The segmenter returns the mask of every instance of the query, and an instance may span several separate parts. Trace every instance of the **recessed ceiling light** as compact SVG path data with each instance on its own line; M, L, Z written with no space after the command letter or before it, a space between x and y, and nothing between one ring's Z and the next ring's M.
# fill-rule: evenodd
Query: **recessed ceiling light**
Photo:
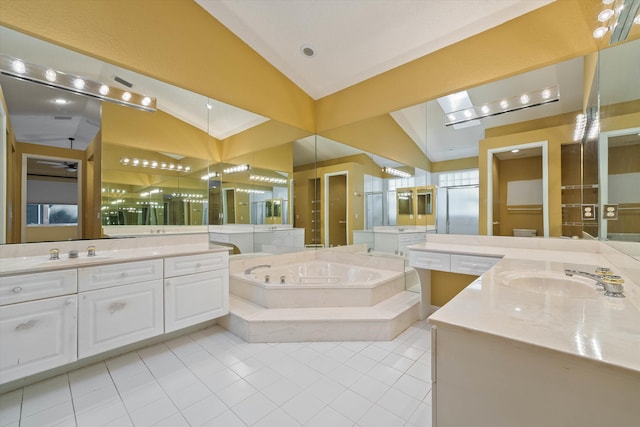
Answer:
M300 49L300 52L305 56L310 58L315 56L316 55L316 51L314 47L310 45L302 45Z
M517 149L513 149L512 151L511 149L511 153L517 153L521 150Z
M602 3L606 5L612 4L615 0L602 0Z
M601 11L598 16L598 21L603 22L603 23L609 20L615 13L612 9L605 9Z
M61 98L58 98L54 100L54 102L55 104L64 105L69 103L69 101L65 99Z
M593 37L598 39L604 37L604 36L608 31L608 27L598 27L593 33Z
M640 24L640 15L636 16L633 22L636 24Z

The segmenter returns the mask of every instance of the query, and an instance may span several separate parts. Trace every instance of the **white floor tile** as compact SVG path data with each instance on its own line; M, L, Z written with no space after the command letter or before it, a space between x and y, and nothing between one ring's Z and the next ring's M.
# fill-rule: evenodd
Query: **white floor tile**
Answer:
M431 389L431 383L429 382L422 381L408 374L404 374L392 387L414 398L419 400L423 400L427 394Z
M422 402L416 409L412 415L408 422L407 427L432 427L432 407Z
M258 391L254 387L244 380L242 379L215 393L227 406L232 407L238 403L252 395Z
M363 397L375 403L383 394L387 392L390 387L389 385L367 375L364 375L350 387L351 390L357 393Z
M67 375L62 375L28 386L24 388L21 417L27 417L43 411L52 407L62 405L66 403L71 404L71 395Z
M218 326L212 327L116 357L0 396L0 427L59 426L108 426L113 427L178 426L256 426L260 427L327 426L391 427L398 425L429 427L431 423L430 338L426 322L420 321L391 342L337 342L250 344Z
M335 400L329 406L341 414L345 416L354 422L356 422L374 405L371 401L350 390L347 390Z
M251 426L253 427L299 427L301 424L294 418L281 409L279 408L272 412L267 415L256 423Z
M325 427L329 426L334 427L350 427L354 425L354 422L347 417L338 412L334 409L330 407L326 407L304 425L307 427Z
M258 390L263 390L283 378L280 374L268 367L263 367L263 368L251 374L244 379Z
M328 404L334 400L341 394L346 390L346 387L339 383L327 377L324 377L319 380L307 388L306 391L312 394L317 397L324 402Z
M63 423L67 423L71 420L75 421L75 417L72 404L70 400L61 402L28 416L22 416L20 423L20 427L37 427L52 426Z
M271 400L278 405L282 405L289 400L300 393L303 388L287 378L283 378L275 382L271 385L260 391Z
M307 392L302 392L294 397L283 405L280 407L291 416L303 424L307 422L323 409L326 405L325 403L313 395Z
M212 395L189 406L185 408L181 411L187 421L193 426L199 426L219 416L229 409L216 395Z
M164 397L151 403L130 413L132 419L136 427L144 427L151 426L167 418L172 416L179 411L173 404L168 397Z
M238 417L248 425L252 425L278 408L271 400L270 400L261 393L255 393L231 408Z
M246 427L246 425L233 411L228 410L214 419L209 421L202 425L202 427Z
M358 425L365 427L403 427L407 422L402 418L395 415L380 406L374 405L367 412L358 422Z
M392 413L406 420L408 420L421 402L418 400L391 387L376 403L380 406L386 409Z

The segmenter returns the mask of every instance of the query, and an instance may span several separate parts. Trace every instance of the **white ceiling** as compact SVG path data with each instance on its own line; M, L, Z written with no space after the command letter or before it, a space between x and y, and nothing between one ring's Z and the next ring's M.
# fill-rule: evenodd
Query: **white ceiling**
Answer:
M323 97L508 21L550 3L554 0L289 0L195 0L207 11L273 65L314 99ZM303 45L311 45L317 54L310 58L300 53Z

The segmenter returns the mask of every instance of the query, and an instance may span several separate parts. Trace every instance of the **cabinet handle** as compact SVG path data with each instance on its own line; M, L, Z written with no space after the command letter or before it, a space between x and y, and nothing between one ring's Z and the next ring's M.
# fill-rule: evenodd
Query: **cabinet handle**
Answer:
M18 286L16 287L15 287L11 290L15 293L19 293L22 292L23 288Z
M112 314L125 308L127 304L124 302L113 302L115 303L111 303L108 308L108 311Z
M196 267L199 268L203 265L199 262L197 264L196 262Z
M33 327L37 322L37 320L31 319L27 321L17 325L15 328L16 332L17 331L27 330Z
M128 275L128 273L126 272L122 272L121 275L123 277L127 277Z

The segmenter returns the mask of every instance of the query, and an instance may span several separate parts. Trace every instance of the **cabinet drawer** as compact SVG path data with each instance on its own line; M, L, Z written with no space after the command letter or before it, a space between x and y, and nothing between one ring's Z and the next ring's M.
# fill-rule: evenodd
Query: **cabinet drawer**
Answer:
M410 266L418 268L443 271L451 271L451 256L447 253L418 251L412 250L409 257L410 262Z
M29 274L7 276L0 278L0 305L4 305L40 299L75 293L77 292L77 274L75 269L71 270L63 270Z
M164 292L165 300L165 332L169 332L219 317L229 313L229 279L228 270L224 269L171 278L164 281L165 285Z
M163 266L161 258L154 260L150 260L122 263L80 268L78 270L78 288L79 292L99 289L153 280L162 279L163 275Z
M163 300L162 279L154 281L87 292L78 295L78 357L83 358L158 335L163 333Z
M496 263L500 260L500 258L466 255L451 254L451 271L457 273L476 275L480 276L481 275L488 270Z
M0 307L0 383L4 383L72 362L77 360L77 295L71 295L28 302Z
M228 268L228 252L216 252L211 253L165 258L164 263L164 277L172 277L182 275L214 270L224 269Z

